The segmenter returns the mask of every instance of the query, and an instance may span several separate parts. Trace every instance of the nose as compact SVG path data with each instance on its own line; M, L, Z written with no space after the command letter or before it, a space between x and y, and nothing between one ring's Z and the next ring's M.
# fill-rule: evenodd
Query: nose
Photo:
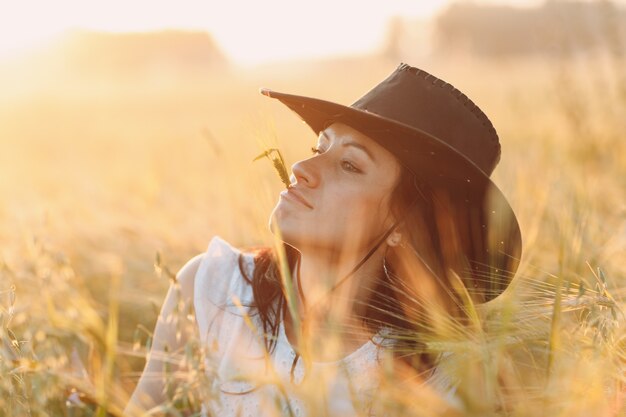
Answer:
M292 165L292 183L298 183L307 187L314 188L318 186L320 177L319 174L319 170L314 161L315 157L299 161Z

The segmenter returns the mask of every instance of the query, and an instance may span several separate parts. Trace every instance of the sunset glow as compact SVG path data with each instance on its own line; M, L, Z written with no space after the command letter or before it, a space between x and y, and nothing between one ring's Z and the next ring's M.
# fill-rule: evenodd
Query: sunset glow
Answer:
M40 45L67 31L75 28L116 32L132 32L165 29L200 30L210 32L224 52L234 61L241 64L252 64L270 60L318 56L334 54L368 52L378 47L384 37L387 22L390 17L400 15L407 18L428 17L440 10L449 0L414 1L392 0L383 3L352 0L337 2L322 0L315 2L295 2L286 0L213 2L197 0L184 0L176 3L150 0L91 2L75 0L62 0L51 2L25 0L20 2L13 2L0 18L0 59Z
M366 2L358 0L319 0L315 2L280 0L255 1L249 0L216 1L212 0L182 0L175 3L164 0L99 1L63 0L48 2L33 0L24 0L5 5L0 16L0 60L45 44L68 30L79 29L113 32L138 32L168 29L207 31L212 35L224 53L236 63L245 65L292 58L315 58L328 55L364 53L373 51L382 45L390 17L399 16L406 19L425 19L434 16L456 0L390 0L383 2ZM518 7L537 6L545 0L475 0L474 3L499 4ZM615 0L614 3L625 4L626 0Z

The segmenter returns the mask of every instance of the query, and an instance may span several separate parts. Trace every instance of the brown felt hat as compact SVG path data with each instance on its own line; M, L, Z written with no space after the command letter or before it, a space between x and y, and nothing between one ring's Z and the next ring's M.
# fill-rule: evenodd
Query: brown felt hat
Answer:
M516 216L502 193L489 177L500 159L500 146L498 136L492 124L484 113L465 95L448 83L422 70L402 63L385 79L351 105L347 106L319 99L261 89L262 94L279 100L299 115L317 134L334 122L344 123L370 137L397 157L400 162L421 181L433 187L446 188L455 198L455 202L468 217L467 221L476 224L472 233L477 249L469 257L475 273L464 278L464 283L477 301L488 301L502 292L515 274L521 255L521 235Z

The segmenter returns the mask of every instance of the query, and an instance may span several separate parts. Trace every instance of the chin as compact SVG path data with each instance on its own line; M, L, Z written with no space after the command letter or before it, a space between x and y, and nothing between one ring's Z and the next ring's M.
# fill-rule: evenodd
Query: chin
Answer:
M308 224L304 224L300 221L277 206L273 211L270 216L268 225L271 232L286 244L296 249L298 249L302 244L305 237L310 236L311 230L307 228Z
M269 228L273 235L277 237L282 241L287 244L295 247L295 243L297 239L295 239L295 233L291 229L291 228L281 222L276 216L272 215L269 221Z
M306 248L327 248L334 247L342 234L336 227L329 229L328 225L321 224L293 209L289 205L284 205L279 202L273 210L270 216L268 224L270 230L274 235L278 237L286 244L298 250Z
M280 206L278 203L270 215L268 225L271 232L276 236L280 236L281 240L287 243L286 238L288 238L291 233L289 233L290 228L289 225L289 217Z
M277 229L280 229L280 220L283 216L282 210L280 208L278 203L273 209L269 217L268 226L270 230L273 234L276 234Z

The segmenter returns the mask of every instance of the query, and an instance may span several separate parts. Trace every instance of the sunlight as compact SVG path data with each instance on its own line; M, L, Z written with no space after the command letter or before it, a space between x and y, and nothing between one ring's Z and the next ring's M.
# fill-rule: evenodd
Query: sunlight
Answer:
M369 52L379 47L383 41L388 21L395 16L411 19L426 19L434 16L455 0L389 0L385 2L365 2L357 0L302 2L283 0L267 0L262 2L250 0L234 0L220 3L203 0L182 0L175 3L163 0L103 1L59 0L54 2L43 2L36 0L23 0L4 7L0 16L0 59L28 50L52 39L57 35L72 29L81 29L112 32L137 32L170 29L208 31L217 41L225 54L238 64L250 64L273 60ZM499 4L518 7L538 5L545 0L476 0L477 3ZM626 0L614 0L623 4Z

